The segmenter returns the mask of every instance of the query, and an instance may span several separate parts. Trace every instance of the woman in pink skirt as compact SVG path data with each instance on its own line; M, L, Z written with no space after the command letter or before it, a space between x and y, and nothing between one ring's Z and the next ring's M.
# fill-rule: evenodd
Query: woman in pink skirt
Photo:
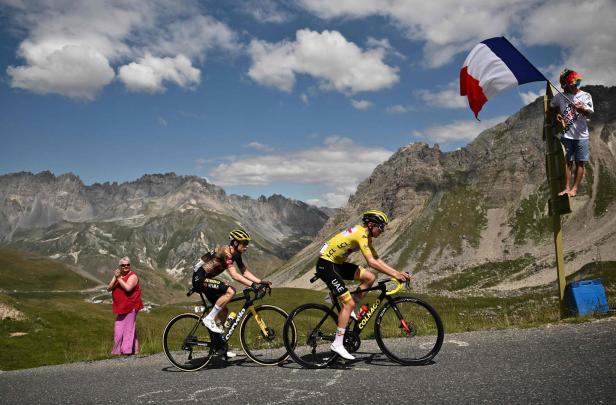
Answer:
M144 307L141 298L141 291L137 275L131 270L129 257L124 257L119 262L119 268L115 269L113 277L108 286L108 291L112 292L113 303L112 308L113 313L117 315L114 331L114 343L112 354L120 355L122 354L126 355L137 354L139 351L139 344L136 332L136 319L138 311Z

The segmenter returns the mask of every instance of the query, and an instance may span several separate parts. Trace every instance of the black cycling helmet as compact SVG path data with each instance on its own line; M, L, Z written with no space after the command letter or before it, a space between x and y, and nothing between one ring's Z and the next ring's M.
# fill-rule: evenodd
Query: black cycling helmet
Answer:
M229 232L229 238L230 240L234 240L240 242L247 242L251 240L250 236L247 232L242 229L237 228Z
M362 220L364 223L371 222L375 224L384 226L388 224L389 220L388 216L384 212L377 210L369 210L364 212L362 216Z

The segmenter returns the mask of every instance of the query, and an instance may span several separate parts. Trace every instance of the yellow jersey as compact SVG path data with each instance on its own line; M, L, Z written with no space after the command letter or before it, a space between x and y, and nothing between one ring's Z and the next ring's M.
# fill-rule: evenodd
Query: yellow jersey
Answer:
M371 256L377 258L378 256L371 243L371 240L368 235L369 230L361 225L356 225L338 234L333 237L323 245L320 251L320 257L326 260L337 264L341 264L345 262L350 254L360 250L365 257Z

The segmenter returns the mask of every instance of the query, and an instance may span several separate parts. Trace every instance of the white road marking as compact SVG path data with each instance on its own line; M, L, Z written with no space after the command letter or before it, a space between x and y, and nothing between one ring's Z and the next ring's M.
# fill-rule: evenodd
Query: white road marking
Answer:
M469 343L463 341L453 340L449 340L445 342L447 343L451 343L456 345L460 347L465 347L469 346Z
M225 398L231 396L237 392L233 387L211 387L209 388L196 390L185 397L181 397L187 394L186 392L180 389L159 390L145 393L138 396L136 401L139 403L147 403L147 404L164 402L169 403L194 402L209 401Z

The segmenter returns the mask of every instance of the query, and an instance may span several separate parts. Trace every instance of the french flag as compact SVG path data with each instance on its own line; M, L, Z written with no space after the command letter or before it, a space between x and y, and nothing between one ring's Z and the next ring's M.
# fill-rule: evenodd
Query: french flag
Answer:
M468 55L460 72L460 95L468 97L469 104L477 119L479 112L488 99L503 91L526 83L538 81L547 81L544 75L537 70L505 37L495 37L483 41L474 47Z

